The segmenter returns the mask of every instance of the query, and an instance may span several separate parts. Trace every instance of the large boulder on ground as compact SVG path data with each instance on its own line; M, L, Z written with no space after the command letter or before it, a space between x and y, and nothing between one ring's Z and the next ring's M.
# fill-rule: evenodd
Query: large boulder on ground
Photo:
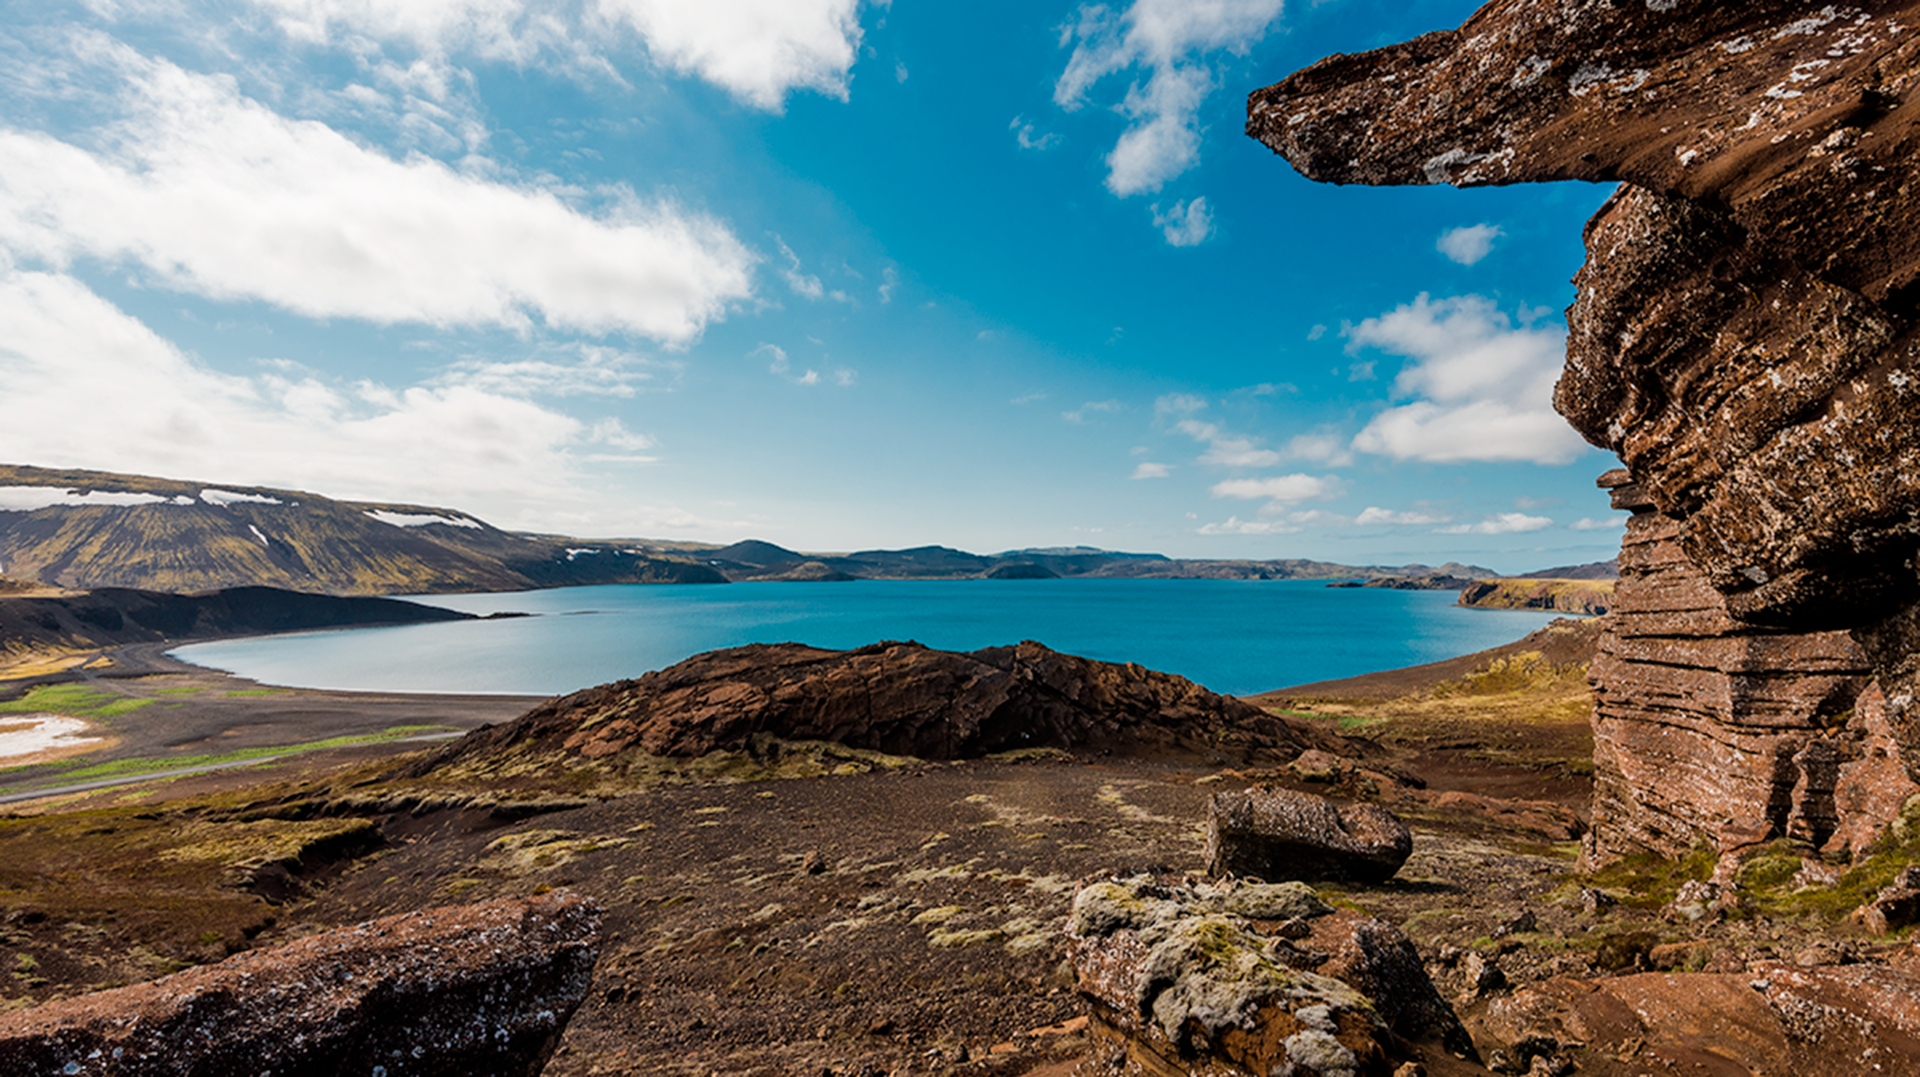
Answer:
M1214 795L1209 804L1207 855L1209 875L1247 875L1271 882L1287 880L1353 880L1375 882L1391 878L1412 854L1412 834L1398 818L1377 804L1361 803L1339 808L1323 797L1274 787L1258 787Z
M269 1073L276 1077L328 1077L346 1073L417 1077L529 1077L540 1072L589 987L598 954L599 909L584 898L564 892L404 914L337 930L146 983L87 995L0 1016L0 1073L157 1077Z
M510 775L572 767L618 772L652 758L688 759L719 751L750 749L767 739L831 742L851 748L929 759L973 758L1010 750L1052 748L1084 753L1182 754L1221 759L1288 761L1309 746L1349 755L1356 749L1331 733L1269 714L1252 704L1208 691L1187 679L1129 664L1101 662L1056 652L1032 641L968 653L939 651L911 642L884 642L844 652L793 644L756 645L704 653L666 669L558 698L503 726L479 730L408 771L408 775Z
M1071 958L1088 1008L1094 1049L1088 1065L1093 1073L1131 1074L1288 1075L1303 1077L1390 1073L1400 1063L1416 1060L1443 1067L1474 1052L1463 1026L1436 991L1406 937L1384 922L1328 906L1303 884L1204 883L1142 875L1093 881L1078 891L1067 927Z

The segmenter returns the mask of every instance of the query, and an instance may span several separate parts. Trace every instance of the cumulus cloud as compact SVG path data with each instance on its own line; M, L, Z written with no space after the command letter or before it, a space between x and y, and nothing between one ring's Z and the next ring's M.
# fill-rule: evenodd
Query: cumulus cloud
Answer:
M788 93L804 89L845 100L862 37L858 0L585 0L252 0L271 13L289 36L321 44L358 39L406 43L433 56L462 52L526 63L550 54L568 63L612 61L605 53L623 28L638 32L654 62L665 69L702 78L755 108L779 112Z
M1376 507L1367 507L1353 521L1362 526L1411 525L1430 525L1448 522L1452 518L1446 515L1417 510L1403 511L1394 511Z
M161 286L221 300L259 300L301 315L450 326L552 327L594 333L626 331L675 345L688 343L751 291L752 254L717 219L619 191L600 212L582 211L548 190L483 179L422 156L396 161L318 123L289 120L238 94L230 80L196 74L109 45L119 68L127 73L120 120L94 134L95 150L39 133L0 128L0 246L59 268L82 256L135 266Z
M564 396L591 395L631 397L643 391L671 389L685 371L683 362L660 360L609 347L577 343L565 348L545 348L539 356L512 360L462 359L450 364L437 383L460 384L490 392L514 396Z
M1623 528L1628 517L1625 513L1607 518L1582 518L1569 525L1571 530L1586 531L1614 530Z
M0 426L0 459L124 471L130 459L150 473L214 477L234 483L304 487L340 496L418 501L549 506L581 493L568 485L585 456L605 447L627 452L652 445L650 440L609 421L594 426L522 396L450 378L438 383L404 386L326 381L286 363L247 377L216 372L187 355L72 277L61 273L19 270L0 261L0 384L5 384L9 420Z
M1236 516L1232 516L1226 521L1206 524L1196 529L1196 533L1204 535L1237 534L1235 535L1296 533L1302 530L1300 526L1277 520L1258 520L1242 521Z
M1177 247L1196 246L1206 241L1213 234L1213 217L1204 197L1196 197L1190 202L1179 202L1163 214L1157 202L1149 207L1155 226L1161 229L1168 244Z
M1504 236L1504 231L1497 226L1485 223L1453 228L1442 234L1436 242L1436 250L1456 263L1468 266L1475 265L1490 254L1496 240Z
M776 239L782 254L788 263L786 267L779 269L779 273L794 293L810 300L820 300L826 293L820 277L803 273L801 260L784 241Z
M1438 462L1513 461L1558 464L1573 461L1587 449L1584 442L1551 408L1551 395L1564 353L1564 330L1558 325L1516 324L1490 300L1477 294L1434 301L1423 293L1411 303L1347 329L1350 353L1369 347L1409 359L1393 384L1398 396L1417 398L1379 413L1353 440L1353 449L1396 458Z
M1346 440L1332 434L1320 433L1294 436L1287 444L1284 455L1291 459L1311 460L1330 466L1348 466L1354 461Z
M1436 529L1434 533L1445 534L1500 535L1540 531L1552 526L1553 522L1550 518L1513 512L1497 514L1474 524L1462 524Z
M1265 499L1268 503L1262 512L1307 500L1324 500L1339 496L1343 491L1343 483L1335 476L1315 476L1301 473L1280 476L1227 480L1215 484L1209 489L1213 497L1247 500Z
M1263 37L1281 12L1284 0L1136 0L1123 11L1101 5L1081 5L1073 21L1061 29L1061 44L1074 46L1069 61L1055 88L1054 101L1070 111L1085 105L1090 90L1109 75L1135 70L1136 76L1116 108L1130 123L1106 159L1109 190L1122 197L1156 190L1197 163L1200 139L1199 108L1217 84L1210 56L1223 51L1240 56Z
M1162 463L1140 462L1130 477L1135 480L1165 478L1169 476L1173 466Z

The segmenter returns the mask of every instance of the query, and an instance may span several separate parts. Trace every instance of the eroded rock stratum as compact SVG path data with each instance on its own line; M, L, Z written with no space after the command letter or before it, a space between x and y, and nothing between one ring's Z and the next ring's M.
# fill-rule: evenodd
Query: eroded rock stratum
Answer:
M1703 836L1730 844L1788 834L1857 847L1920 776L1920 583L1915 559L1920 543L1920 347L1920 185L1920 4L1680 0L1496 0L1458 28L1360 55L1334 56L1250 96L1248 130L1311 178L1335 183L1484 185L1561 180L1620 181L1619 191L1590 221L1556 408L1592 443L1613 450L1627 466L1636 501L1618 601L1632 627L1610 633L1594 675L1601 696L1595 838L1602 853L1646 846L1671 851ZM1845 766L1876 784L1835 796Z

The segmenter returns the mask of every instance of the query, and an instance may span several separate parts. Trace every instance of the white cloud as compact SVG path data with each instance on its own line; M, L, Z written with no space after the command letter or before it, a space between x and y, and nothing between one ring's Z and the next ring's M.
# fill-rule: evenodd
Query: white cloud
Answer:
M1337 467L1352 465L1353 457L1344 438L1325 433L1298 435L1289 440L1284 454L1287 458L1310 460Z
M530 513L588 496L570 484L583 451L616 438L615 427L592 429L578 420L522 398L461 384L400 386L328 384L280 367L247 378L214 371L188 356L68 275L19 270L0 263L0 384L5 384L9 418L0 427L0 459L322 490L333 496L469 505L518 503Z
M222 300L256 299L311 318L345 317L383 323L529 328L536 317L549 326L592 333L623 331L684 345L751 291L752 256L723 224L701 214L616 191L599 213L583 212L548 190L489 181L421 156L395 161L316 122L289 120L238 94L228 79L197 75L111 45L112 60L129 76L121 98L122 120L95 135L96 151L36 133L0 128L0 246L58 267L86 256L136 266L162 286Z
M810 300L820 300L826 292L819 277L803 273L800 259L785 242L776 237L776 241L783 255L789 263L787 267L779 270L780 274L794 293Z
M1289 504L1307 500L1322 500L1339 496L1343 489L1341 481L1335 476L1317 476L1298 473L1282 476L1228 480L1217 483L1209 489L1215 498L1232 498L1246 500L1267 499L1271 508L1276 505Z
M1051 148L1062 140L1058 134L1052 133L1036 136L1034 124L1025 120L1023 116L1017 116L1009 123L1009 129L1015 132L1018 145L1023 149L1043 151Z
M1219 466L1240 467L1272 467L1283 461L1281 454L1272 450L1257 448L1251 439L1219 438L1211 442L1208 450L1199 459L1200 463Z
M1173 466L1162 463L1140 462L1130 477L1135 480L1165 478L1169 476Z
M1190 202L1179 202L1164 214L1156 203L1149 207L1156 227L1161 228L1168 244L1177 247L1189 247L1201 244L1213 235L1213 219L1205 198L1197 197Z
M899 286L899 275L897 269L892 266L886 266L883 271L881 284L878 289L878 297L883 304L891 302Z
M1608 518L1582 518L1569 525L1571 530L1584 531L1614 530L1623 528L1628 517L1626 513Z
M1423 293L1411 303L1347 329L1350 352L1367 346L1410 359L1394 382L1398 395L1425 398L1392 407L1375 417L1353 440L1355 450L1393 457L1437 462L1516 461L1555 464L1571 462L1586 450L1585 442L1551 409L1551 395L1564 353L1564 330L1559 326L1516 325L1487 298L1471 295L1435 301Z
M1232 436L1215 424L1186 417L1174 424L1174 429L1208 445L1208 450L1197 459L1199 463L1216 466L1237 467L1272 467L1284 461L1284 455L1276 451L1259 447L1254 439ZM1155 409L1162 414L1190 414L1206 406L1198 397L1176 395L1161 398Z
M1122 411L1124 406L1119 400L1112 400L1085 402L1080 408L1060 413L1062 418L1071 423L1078 424L1084 423L1091 413L1112 413Z
M1353 521L1362 526L1412 525L1430 525L1448 522L1452 517L1421 511L1393 511L1375 507L1367 507Z
M593 395L630 397L643 390L666 388L684 372L684 363L652 359L609 347L575 343L569 350L576 356L571 359L544 357L506 361L467 359L452 363L437 382L443 384L458 384L508 396L560 396Z
M527 64L543 54L558 54L566 63L612 63L602 50L619 42L614 30L626 26L639 33L657 65L713 83L749 105L771 111L781 110L787 93L804 88L844 100L862 36L858 18L860 0L588 0L305 0L252 0L272 13L288 35L320 44L339 43L363 52L355 38L405 42L434 56L466 51Z
M1462 524L1436 529L1434 533L1449 534L1496 535L1535 532L1553 526L1553 521L1549 518L1514 512L1497 514L1474 524Z
M1165 394L1155 400L1155 415L1189 414L1205 409L1208 405L1206 399L1192 394Z
M1491 253L1495 241L1505 235L1500 227L1485 223L1453 228L1442 234L1436 241L1436 250L1458 264L1469 266L1475 265Z
M846 100L851 70L863 35L858 20L858 0L598 0L600 13L629 22L645 37L653 59L674 70L696 74L760 109L778 111L790 89L804 88Z
M1235 515L1224 522L1206 524L1196 529L1196 533L1204 535L1235 534L1243 535L1256 534L1286 534L1299 532L1303 528L1281 521L1264 520L1242 521Z
M1061 43L1075 48L1055 88L1054 101L1067 110L1079 109L1094 85L1110 75L1136 68L1146 69L1146 82L1133 81L1116 109L1131 122L1107 158L1109 190L1122 197L1156 190L1197 163L1200 135L1198 115L1201 104L1217 84L1206 55L1224 50L1240 56L1261 39L1281 12L1284 0L1136 0L1123 12L1100 5L1081 5L1074 22L1062 28Z

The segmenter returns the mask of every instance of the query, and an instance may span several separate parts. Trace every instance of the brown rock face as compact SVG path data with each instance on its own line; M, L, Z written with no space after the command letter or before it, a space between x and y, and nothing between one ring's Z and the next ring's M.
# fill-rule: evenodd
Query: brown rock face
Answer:
M1643 814L1596 825L1601 842L1663 846L1714 829L1717 792L1745 788L1719 823L1763 805L1770 820L1802 816L1809 831L1850 827L1839 777L1830 796L1820 787L1845 770L1887 794L1879 758L1920 763L1920 613L1914 557L1920 546L1920 427L1909 421L1920 398L1920 5L1910 0L1842 5L1774 0L1735 4L1688 0L1495 0L1460 28L1361 55L1333 57L1250 96L1248 129L1310 177L1333 182L1493 184L1557 180L1623 181L1589 226L1556 406L1591 442L1619 453L1653 514L1628 541L1668 567L1639 581L1642 614L1662 612L1644 636L1615 635L1610 663L1596 669L1611 756L1613 807L1652 797ZM1884 688L1884 710L1856 712L1855 745L1889 736L1888 751L1851 757L1833 737L1804 738L1808 723L1845 713L1869 663ZM1679 790L1661 791L1659 768L1678 762ZM1849 647L1830 631L1849 630L1860 647ZM1814 754L1780 755L1795 742Z
M853 748L931 759L967 758L1022 748L1050 747L1076 751L1183 752L1246 758L1291 758L1306 747L1351 752L1330 734L1285 721L1239 699L1217 695L1179 676L1062 654L1032 642L963 654L933 650L914 643L884 642L842 653L794 644L760 645L709 652L661 671L561 697L504 726L476 732L422 766L419 772L474 759L557 752L581 761L620 760L634 753L684 758L745 746L755 736L835 742Z
M1476 1030L1482 1044L1502 1043L1501 1057L1514 1059L1516 1073L1527 1072L1527 1059L1579 1051L1579 1073L1604 1077L1659 1073L1840 1075L1920 1072L1920 982L1911 973L1873 965L1807 968L1768 963L1739 974L1640 974L1591 980L1555 979L1493 1002Z
M1412 854L1412 834L1400 820L1375 803L1358 803L1340 810L1323 797L1271 787L1260 787L1215 795L1210 801L1207 852L1209 875L1247 875L1272 882L1291 880L1353 880L1379 882L1391 878Z
M1284 1073L1305 1077L1391 1073L1396 1063L1415 1057L1449 1072L1475 1053L1464 1028L1434 988L1410 942L1394 927L1348 910L1333 910L1302 884L1189 884L1180 880L1138 876L1091 882L1076 895L1067 935L1081 995L1088 1001L1095 1049L1085 1067L1091 1073L1249 1075Z
M278 1077L360 1074L529 1077L539 1073L589 986L597 957L599 910L584 899L557 891L541 897L427 911L380 919L134 986L87 995L0 1017L0 1072L11 1074L84 1074L120 1077L271 1073Z
M1680 548L1678 522L1654 509L1639 486L1629 483L1613 488L1614 506L1633 511L1623 543L1617 602L1590 673L1595 689L1595 783L1589 859L1600 863L1642 848L1678 855L1702 836L1720 842L1724 852L1783 836L1855 852L1863 851L1920 788L1908 778L1885 727L1877 693L1866 693L1871 673L1866 657L1844 632L1798 633L1749 625L1731 616L1725 600ZM1624 473L1614 473L1606 482L1624 483Z

